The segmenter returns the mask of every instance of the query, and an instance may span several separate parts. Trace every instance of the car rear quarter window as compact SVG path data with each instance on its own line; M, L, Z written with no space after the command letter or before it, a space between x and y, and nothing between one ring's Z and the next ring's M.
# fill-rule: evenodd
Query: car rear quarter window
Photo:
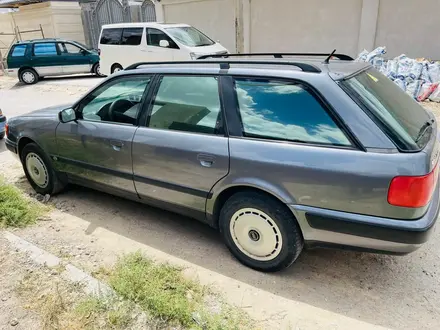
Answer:
M257 79L235 79L235 89L237 96L242 125L243 135L247 137L274 140L280 140L305 143L341 146L352 146L351 142L331 117L324 106L307 87L301 84Z
M24 57L26 52L27 46L28 45L16 45L11 52L11 57Z
M100 44L111 45L118 45L120 44L123 30L122 28L112 28L110 29L104 29L102 32L101 38L100 40Z
M396 84L376 70L371 68L341 82L342 86L355 101L365 110L366 110L397 146L404 151L416 151L424 147L429 140L429 135L425 134L427 138L421 140L424 125L431 120L426 110L408 95L401 90Z
M154 101L151 115L149 121L148 127L152 128L161 129L182 131L205 134L222 134L221 107L218 86L218 78L211 76L164 76L162 79Z
M141 43L144 29L142 28L127 28L123 30L123 32L121 41L121 45L130 45L134 46L142 44Z
M33 54L34 52L34 56L46 56L57 55L57 48L55 43L36 43L38 44L34 44L34 49Z

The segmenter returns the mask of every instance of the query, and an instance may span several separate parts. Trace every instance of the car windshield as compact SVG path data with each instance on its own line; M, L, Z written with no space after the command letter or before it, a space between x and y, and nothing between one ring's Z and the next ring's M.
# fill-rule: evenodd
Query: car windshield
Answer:
M79 42L76 41L74 42L73 43L81 47L82 48L86 49L87 50L92 50L94 49L90 47L83 44Z
M422 106L421 106L407 94L402 91L396 84L376 70L371 68L346 80L342 83L356 102L373 114L374 118L378 120L380 125L400 149L407 151L414 151L419 150L424 147L429 139L420 139L420 134L425 124L431 120L430 116Z
M171 36L181 43L185 45L190 47L194 47L209 46L215 44L215 42L195 28L193 27L175 27L171 28L167 28L165 29L169 34Z

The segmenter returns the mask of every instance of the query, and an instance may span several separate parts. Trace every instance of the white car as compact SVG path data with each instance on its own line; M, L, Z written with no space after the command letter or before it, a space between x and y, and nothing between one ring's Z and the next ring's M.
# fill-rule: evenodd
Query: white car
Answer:
M181 61L194 60L203 55L216 55L227 54L228 50L219 43L214 41L204 34L192 26L185 24L143 23L122 23L118 24L104 25L101 32L99 47L101 59L101 74L108 75L121 70L137 62L150 62Z

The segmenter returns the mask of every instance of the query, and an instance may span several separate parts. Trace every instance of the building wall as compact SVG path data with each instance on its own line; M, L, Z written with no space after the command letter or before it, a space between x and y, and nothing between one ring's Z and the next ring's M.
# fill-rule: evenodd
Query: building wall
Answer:
M158 21L188 23L204 31L214 39L220 39L221 43L231 51L244 52L284 51L297 52L328 52L334 49L355 56L364 48L370 50L378 46L387 46L388 55L393 57L404 53L413 57L427 57L440 60L440 48L438 44L438 14L440 10L440 0L276 0L163 0L156 3L156 7L163 11L163 16L158 15Z
M68 2L47 2L22 6L18 12L4 14L0 14L0 32L9 33L14 33L14 27L17 26L20 31L33 30L39 29L41 23L45 37L49 38L53 37L70 39L84 42L84 32L81 20L81 11L78 3ZM39 32L23 33L21 36L22 40L42 38L42 34ZM0 48L5 44L10 44L14 37L12 36L4 36L0 35Z
M163 21L171 23L187 23L197 28L214 40L219 40L221 44L231 51L235 51L236 47L235 26L235 0L196 0L183 2L176 0L165 0L161 3L163 6ZM158 15L158 21L162 20ZM156 10L157 14L160 11Z
M378 13L377 32L375 43L376 46L383 45L387 46L388 56L397 56L403 53L414 58L421 57L428 57L433 59L440 60L440 39L439 26L440 0L381 0Z

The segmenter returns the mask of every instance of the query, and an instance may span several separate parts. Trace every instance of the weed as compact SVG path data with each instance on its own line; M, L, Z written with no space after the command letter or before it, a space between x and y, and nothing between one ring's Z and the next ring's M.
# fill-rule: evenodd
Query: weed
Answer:
M23 227L35 223L38 217L45 212L45 208L35 202L29 200L15 187L9 184L6 184L0 177L0 228L9 227Z
M230 330L248 328L248 316L236 309L218 301L219 311L214 313L206 308L205 299L209 294L208 290L196 282L185 278L180 269L167 264L158 264L145 257L139 252L124 257L119 260L109 277L109 283L119 295L137 304L151 316L165 321L171 324L179 324L186 328L220 329Z

